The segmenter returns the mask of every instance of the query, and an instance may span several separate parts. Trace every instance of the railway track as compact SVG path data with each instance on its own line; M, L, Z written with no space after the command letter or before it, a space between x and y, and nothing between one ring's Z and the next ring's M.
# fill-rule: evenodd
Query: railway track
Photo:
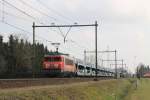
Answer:
M57 85L64 84L75 83L80 82L93 81L94 78L35 78L31 79L31 78L29 79L0 79L0 89L14 88L27 87L36 86L51 85ZM109 78L98 78L98 80L111 79Z

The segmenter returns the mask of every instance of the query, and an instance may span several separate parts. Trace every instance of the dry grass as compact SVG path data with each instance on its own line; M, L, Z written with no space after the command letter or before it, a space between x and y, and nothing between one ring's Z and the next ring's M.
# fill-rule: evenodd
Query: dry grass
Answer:
M93 81L89 82L76 83L60 85L46 86L37 86L25 88L21 88L11 89L0 90L0 100L4 100L2 99L9 100L115 100L115 98L122 100L121 98L122 98L124 94L124 91L130 84L131 86L130 81L126 80L102 80L104 81L92 82Z
M138 81L138 88L136 90L132 91L132 95L131 93L127 98L127 100L150 100L150 79L142 79Z

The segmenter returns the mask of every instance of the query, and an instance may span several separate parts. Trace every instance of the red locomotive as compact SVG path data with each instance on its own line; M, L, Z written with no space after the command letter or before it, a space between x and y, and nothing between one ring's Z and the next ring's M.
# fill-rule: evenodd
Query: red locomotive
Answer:
M52 76L58 76L56 75L65 76L72 76L76 75L76 67L74 61L74 59L65 54L48 54L50 55L45 55L43 65L44 74L45 73Z

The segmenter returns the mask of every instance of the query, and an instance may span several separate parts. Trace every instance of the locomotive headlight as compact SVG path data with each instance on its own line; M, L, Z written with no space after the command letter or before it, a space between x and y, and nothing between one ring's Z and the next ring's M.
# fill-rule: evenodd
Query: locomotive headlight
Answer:
M60 66L58 64L54 64L54 67L57 68Z
M49 64L45 63L44 66L46 68L50 67L49 66Z
M49 64L45 64L45 68L48 68L49 66Z

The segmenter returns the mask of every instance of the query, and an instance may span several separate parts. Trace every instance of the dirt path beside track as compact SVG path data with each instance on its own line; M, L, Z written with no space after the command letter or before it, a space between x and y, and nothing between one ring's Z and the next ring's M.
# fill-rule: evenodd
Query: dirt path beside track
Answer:
M37 78L33 79L1 79L0 82L0 89L16 88L25 87L38 86L49 85L53 85L66 84L73 83L82 82L93 81L93 78ZM102 80L102 78L99 78L99 80Z

